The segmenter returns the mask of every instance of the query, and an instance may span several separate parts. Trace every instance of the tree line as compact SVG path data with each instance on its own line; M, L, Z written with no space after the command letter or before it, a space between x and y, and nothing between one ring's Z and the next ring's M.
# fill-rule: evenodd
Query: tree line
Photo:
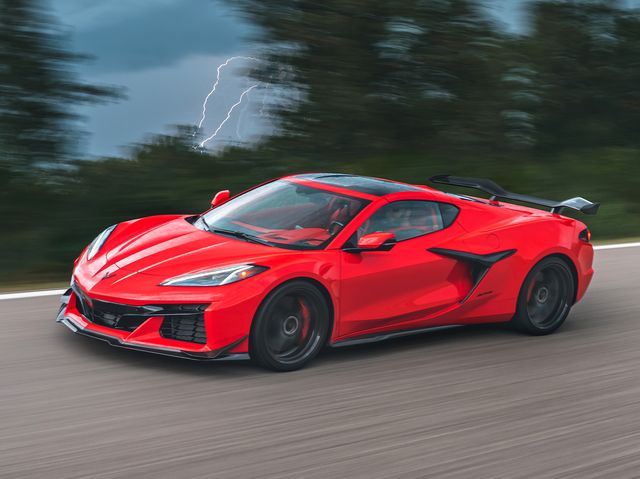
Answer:
M518 33L509 33L489 16L480 0L307 0L238 0L231 3L255 28L253 41L262 61L247 74L279 94L265 104L275 131L261 141L212 153L193 149L192 129L185 127L132 147L127 157L85 161L79 148L82 126L73 112L76 104L114 99L119 91L81 82L73 72L80 57L66 49L65 34L38 0L5 0L0 7L0 209L3 220L0 267L4 282L57 280L68 274L71 261L99 230L115 222L151 214L202 211L215 190L229 188L236 191L279 174L309 170L335 170L383 176L422 184L436 172L491 177L509 189L558 199L579 195L604 203L599 216L588 220L596 238L640 235L640 134L640 13L613 1L529 1L526 22Z

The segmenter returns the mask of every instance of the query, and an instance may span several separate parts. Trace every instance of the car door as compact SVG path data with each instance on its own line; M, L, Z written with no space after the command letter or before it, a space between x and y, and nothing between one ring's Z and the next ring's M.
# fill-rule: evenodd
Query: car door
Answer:
M341 279L339 336L343 338L363 334L370 334L403 329L425 327L441 313L456 306L470 289L470 280L466 266L450 258L429 252L428 248L440 246L464 232L455 222L458 210L456 206L432 201L400 200L382 206L365 221L348 243L356 245L358 237L372 232L383 231L394 233L397 243L390 251L341 252Z

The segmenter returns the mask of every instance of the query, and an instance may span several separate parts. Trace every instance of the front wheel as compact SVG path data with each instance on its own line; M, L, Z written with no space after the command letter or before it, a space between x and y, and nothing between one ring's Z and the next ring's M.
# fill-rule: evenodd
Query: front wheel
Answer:
M574 291L574 283L572 273L565 261L556 257L548 257L536 264L526 277L519 294L516 313L512 321L513 326L520 331L534 335L543 335L552 333L562 325L568 315L573 303Z
M323 294L314 286L307 281L297 280L285 284L272 292L265 300L258 310L252 328L250 338L250 357L262 366L277 371L291 371L301 368L310 362L318 353L324 344L329 333L329 309Z

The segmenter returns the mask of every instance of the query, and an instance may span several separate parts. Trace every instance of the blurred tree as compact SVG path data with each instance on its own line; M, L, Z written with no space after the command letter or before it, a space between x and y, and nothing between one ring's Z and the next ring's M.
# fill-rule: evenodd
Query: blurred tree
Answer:
M615 50L616 63L622 68L619 74L609 80L615 96L616 115L615 126L618 139L621 144L632 146L640 146L640 135L637 130L640 123L640 11L621 12L616 16L615 32L617 40Z
M115 95L115 90L89 85L78 81L73 71L73 65L82 58L65 50L65 36L53 17L49 15L41 2L36 0L1 0L0 5L0 216L4 222L0 239L0 270L5 272L14 270L31 271L47 269L47 255L52 251L46 241L51 233L61 226L52 220L54 214L42 214L44 207L54 212L61 203L61 184L70 172L69 165L80 135L76 122L78 118L73 108L76 104L107 99Z
M258 144L212 152L194 149L193 128L180 128L172 135L156 135L130 148L126 157L82 161L72 155L79 135L72 107L77 103L106 100L114 91L78 82L72 66L81 58L64 50L64 35L37 0L0 0L0 216L4 220L0 244L0 272L9 284L21 279L38 282L66 277L73 258L104 227L123 220L155 214L202 212L216 190L229 188L235 192L270 178L297 171L325 169L376 175L422 184L434 172L492 177L510 189L555 198L583 195L604 203L599 216L587 219L596 237L640 235L640 201L637 195L640 159L640 14L605 0L529 1L530 29L511 36L487 19L482 0L272 0L234 0L257 28L256 44L262 49L264 62L250 74L262 84L277 133Z
M256 0L242 0L243 9L263 34L258 40L265 50L265 65L254 74L258 79L290 93L290 101L282 103L273 113L280 126L279 142L283 149L328 158L375 150L412 149L440 147L454 151L466 147L496 149L502 143L505 124L500 113L502 90L495 88L504 73L502 37L480 12L479 5L475 0L432 1L410 0L343 1L279 0L267 3Z
M0 168L21 172L30 171L34 166L48 168L65 163L70 157L79 134L73 123L78 117L71 108L76 104L101 100L114 96L114 90L85 84L76 80L72 66L82 58L65 50L65 36L53 17L46 12L39 0L1 0L0 5Z
M637 17L625 16L618 1L579 0L570 2L556 2L544 1L533 4L531 9L532 31L517 44L526 61L529 81L534 84L540 100L527 109L534 119L537 144L544 154L561 149L619 145L626 143L631 139L637 144L637 135L629 135L620 128L620 120L638 114L638 108L632 109L633 96L638 90L637 75L639 30Z

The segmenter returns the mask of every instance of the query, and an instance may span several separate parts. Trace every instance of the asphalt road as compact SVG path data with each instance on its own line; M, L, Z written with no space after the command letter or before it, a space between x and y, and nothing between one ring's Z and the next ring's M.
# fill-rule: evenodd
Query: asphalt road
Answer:
M494 326L451 330L377 344L324 352L309 369L280 375L257 369L249 363L199 363L122 350L74 334L54 321L58 298L52 297L1 301L0 311L0 478L267 478L386 477L489 478L640 478L640 248L597 251L596 277L585 300L575 308L561 331L549 337L528 337Z

